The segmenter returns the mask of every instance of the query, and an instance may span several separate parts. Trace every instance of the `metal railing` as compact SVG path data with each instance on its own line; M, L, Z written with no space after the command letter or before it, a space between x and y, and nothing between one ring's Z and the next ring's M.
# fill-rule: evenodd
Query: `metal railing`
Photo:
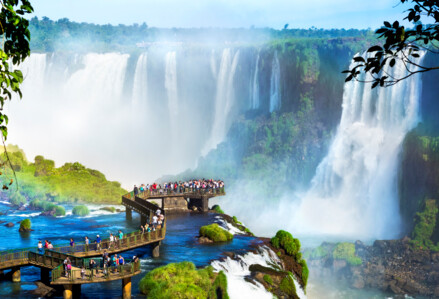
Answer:
M71 282L76 281L94 281L96 278L101 279L106 279L108 280L112 278L116 279L123 276L131 275L140 270L140 260L134 261L127 259L124 265L98 267L94 267L84 266L84 272L80 269L76 269L66 270L63 265L61 265L52 270L52 282L56 282L58 280L62 278L67 278L67 280ZM75 265L73 266L77 267L79 266ZM82 265L78 267L81 267L82 269ZM101 276L97 275L101 274Z
M179 187L175 189L164 188L153 190L146 190L136 195L143 198L147 198L151 196L168 195L203 195L207 194L216 195L225 195L225 187L215 188L195 188L183 187ZM134 192L132 191L125 196L130 199L134 198Z

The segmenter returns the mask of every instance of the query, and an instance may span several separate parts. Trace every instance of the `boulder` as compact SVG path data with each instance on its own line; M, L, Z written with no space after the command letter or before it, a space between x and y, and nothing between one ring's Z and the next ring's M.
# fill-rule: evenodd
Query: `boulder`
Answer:
M51 210L49 211L45 211L40 214L40 216L54 216L55 212L55 210Z
M201 244L213 243L213 241L206 237L205 237L202 236L198 238L198 242Z
M4 225L7 227L13 227L15 224L11 222L8 223Z

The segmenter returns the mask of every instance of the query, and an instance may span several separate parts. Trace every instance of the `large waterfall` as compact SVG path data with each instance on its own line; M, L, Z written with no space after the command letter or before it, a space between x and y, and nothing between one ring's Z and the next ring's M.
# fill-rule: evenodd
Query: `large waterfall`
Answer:
M345 84L343 99L343 109L340 124L328 154L319 165L310 190L303 197L299 206L294 208L292 220L294 228L302 233L343 235L359 238L396 238L401 230L397 188L397 177L398 157L405 134L419 122L418 107L420 88L420 77L412 77L389 88L381 88L372 92L370 86L356 81ZM392 76L398 78L405 76L407 72L404 65L400 64L391 69L385 70Z
M275 52L272 63L272 67L270 83L270 105L269 109L271 113L272 112L279 109L280 107L281 102L281 98L280 75L280 66L278 57L277 52Z
M240 105L235 99L234 74L239 61L239 50L225 48L218 52L206 47L203 55L196 51L192 52L179 48L152 47L140 55L113 53L99 54L95 53L67 55L62 53L32 54L21 67L25 78L22 90L24 95L22 101L13 101L8 108L11 121L8 142L17 144L25 150L31 161L38 153L54 159L58 166L66 162L79 161L89 167L101 170L111 179L122 181L126 188L135 183L146 182L166 174L174 174L194 166L198 158L223 140L232 121L230 114L232 107L239 113L239 109L245 109L244 104ZM215 66L219 65L218 74Z

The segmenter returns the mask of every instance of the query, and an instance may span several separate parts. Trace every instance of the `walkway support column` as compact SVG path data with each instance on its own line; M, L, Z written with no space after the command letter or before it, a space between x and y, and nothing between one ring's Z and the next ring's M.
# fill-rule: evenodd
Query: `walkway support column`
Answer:
M50 284L50 270L45 268L41 268L41 282L47 285L48 284Z
M132 220L132 209L131 209L127 207L126 208L126 219L128 220Z
M123 299L131 299L131 277L127 277L122 279L123 295Z
M209 209L208 204L208 200L209 200L208 196L203 195L201 198L201 208L202 212L208 212Z
M159 248L160 244L160 240L159 242L152 243L152 248L153 248L152 252L152 256L155 258L158 258L160 256L160 252Z
M21 280L21 274L20 267L15 267L13 268L12 269L12 282L20 282Z
M72 294L73 296L72 289L72 285L64 285L63 298L66 299L71 299L73 298Z

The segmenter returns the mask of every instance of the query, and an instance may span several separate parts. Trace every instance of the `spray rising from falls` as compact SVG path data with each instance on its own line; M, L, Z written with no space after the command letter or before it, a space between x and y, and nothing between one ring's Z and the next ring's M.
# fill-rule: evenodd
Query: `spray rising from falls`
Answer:
M136 66L133 85L133 100L135 105L142 103L147 104L147 96L148 92L147 87L147 83L148 79L147 74L147 53L144 53L139 56Z
M400 230L400 221L397 188L397 179L398 157L403 139L408 131L416 126L419 120L418 111L418 104L420 96L420 76L404 80L396 85L388 88L380 88L372 93L370 86L356 81L346 83L344 90L342 115L339 127L328 154L319 165L310 190L303 197L299 206L293 212L292 228L303 233L341 235L360 238L396 238ZM403 77L408 73L403 64L385 70L397 78Z

